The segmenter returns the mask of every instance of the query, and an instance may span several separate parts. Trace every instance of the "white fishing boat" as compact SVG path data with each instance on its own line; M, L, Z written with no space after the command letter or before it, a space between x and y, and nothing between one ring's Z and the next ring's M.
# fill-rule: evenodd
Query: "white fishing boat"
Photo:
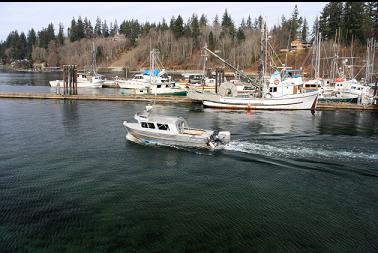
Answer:
M77 87L80 88L101 88L104 82L104 76L98 74L94 75L82 73L78 73L77 76ZM51 87L55 87L60 86L58 87L63 88L63 80L55 80L53 81L49 81L49 83Z
M175 117L156 114L153 114L150 106L147 106L146 110L140 113L136 113L134 117L137 122L133 123L125 121L123 123L127 131L126 138L131 141L143 144L153 144L169 146L178 146L199 148L203 148L212 150L221 148L230 141L230 131L217 131L193 128L189 127L187 121L181 117Z
M212 99L206 100L203 101L203 105L209 107L221 108L230 109L253 109L276 110L304 110L309 109L313 110L316 108L318 95L318 91L313 91L311 92L301 93L283 96L283 97L258 98L238 97L224 97L220 96L212 97Z
M314 110L317 104L319 91L315 90L316 91L303 92L303 82L299 76L292 74L288 76L284 73L292 73L286 70L283 72L285 77L281 80L281 74L277 71L273 73L269 81L266 89L267 89L263 96L257 97L258 93L240 94L235 85L229 82L223 83L219 88L218 94L206 92L192 91L188 94L189 97L196 100L202 100L204 106L211 107L233 109L253 109L276 110L304 110L309 109Z
M258 81L252 79L210 50L205 46L203 49L211 54L228 66L233 69L241 76L249 81L250 86L255 86L246 94L240 94L235 84L230 82L226 82L220 85L216 93L193 91L188 92L188 97L193 99L202 101L204 106L220 108L235 109L294 110L315 110L318 99L318 91L303 92L303 81L300 74L301 70L294 70L282 64L282 67L273 67L276 71L271 75L269 80L265 80L267 62L265 59L266 51L268 47L268 39L265 24L262 30L262 34L260 44L261 48L260 57L260 77Z
M146 70L141 74L135 75L132 79L118 82L120 88L127 89L132 89L140 91L146 91L141 93L163 95L179 95L186 96L186 90L175 84L171 77L167 75L164 68L160 71L157 69L155 69L158 59L158 49L154 49L150 51L150 69Z

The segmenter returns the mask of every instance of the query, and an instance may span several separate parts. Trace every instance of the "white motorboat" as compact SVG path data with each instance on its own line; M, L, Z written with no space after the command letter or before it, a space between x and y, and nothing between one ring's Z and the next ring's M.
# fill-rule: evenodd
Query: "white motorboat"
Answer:
M186 95L186 90L176 85L170 76L166 75L166 72L164 68L160 71L155 68L157 61L158 50L154 49L150 52L150 64L151 68L145 71L141 74L135 75L132 79L128 80L119 81L118 84L120 88L127 89L132 89L140 91L143 93L161 95Z
M171 146L179 146L188 147L203 148L212 150L221 148L230 141L230 131L219 131L190 128L186 120L181 117L176 117L154 114L151 111L147 105L147 109L141 113L136 113L134 117L137 122L135 123L124 121L123 124L127 130L126 138L131 141L143 144L153 144Z
M101 88L104 82L104 76L102 75L97 74L93 75L81 73L78 73L77 76L77 87L80 88ZM60 88L63 88L63 80L55 80L53 81L49 81L50 86L52 87L56 87L59 85Z

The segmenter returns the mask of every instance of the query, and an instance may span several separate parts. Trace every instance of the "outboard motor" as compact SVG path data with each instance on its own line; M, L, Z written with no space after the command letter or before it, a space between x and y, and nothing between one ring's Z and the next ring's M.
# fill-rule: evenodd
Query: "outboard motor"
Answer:
M226 144L230 142L231 138L230 140L230 132L228 131L220 131L217 136L219 140L222 144Z
M228 131L214 131L210 138L211 140L218 144L226 144L230 142L230 132Z

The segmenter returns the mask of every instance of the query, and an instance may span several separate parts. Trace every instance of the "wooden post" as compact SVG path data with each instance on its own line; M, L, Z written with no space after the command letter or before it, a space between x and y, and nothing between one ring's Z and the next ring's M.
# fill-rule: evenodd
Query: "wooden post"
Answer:
M215 84L215 92L217 95L218 91L218 86L219 86L223 83L224 77L224 68L216 68L216 75L215 79L216 83Z
M67 65L64 65L63 68L63 94L66 95L67 89L67 82L68 78Z
M63 94L66 95L77 95L77 70L76 65L63 65Z
M77 65L74 65L73 68L73 77L74 91L74 95L77 95Z

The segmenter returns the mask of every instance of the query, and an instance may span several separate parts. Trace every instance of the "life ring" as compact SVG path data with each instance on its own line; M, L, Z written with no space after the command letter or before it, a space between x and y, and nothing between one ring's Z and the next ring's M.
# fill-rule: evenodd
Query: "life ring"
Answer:
M274 79L274 84L277 85L279 84L279 80L278 79Z
M272 95L270 93L266 93L265 96L265 98L272 98Z

